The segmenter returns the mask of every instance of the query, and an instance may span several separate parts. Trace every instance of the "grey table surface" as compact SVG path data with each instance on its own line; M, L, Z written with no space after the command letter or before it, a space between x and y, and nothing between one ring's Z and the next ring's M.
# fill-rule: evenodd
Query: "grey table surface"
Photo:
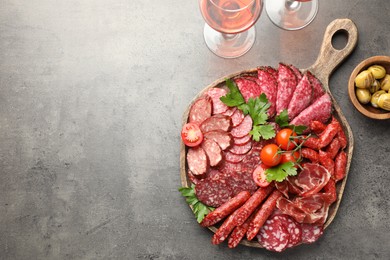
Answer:
M213 55L205 45L202 33L204 22L200 14L197 1L108 0L56 1L0 0L0 259L304 259L390 259L390 161L390 121L374 121L364 117L352 107L347 94L347 81L354 67L370 55L390 55L390 0L321 0L318 16L308 27L295 32L281 30L272 24L264 12L256 25L257 39L252 49L240 58L228 60ZM348 181L337 217L317 243L298 247L279 254L242 246L232 250L224 244L217 246L210 244L212 232L199 226L178 190L180 186L179 164L180 132L182 115L189 103L197 93L214 80L228 74L260 65L277 65L280 60L304 68L315 62L326 26L336 18L350 18L356 23L359 33L358 45L353 53L335 72L330 79L331 90L351 125L355 138L355 149Z

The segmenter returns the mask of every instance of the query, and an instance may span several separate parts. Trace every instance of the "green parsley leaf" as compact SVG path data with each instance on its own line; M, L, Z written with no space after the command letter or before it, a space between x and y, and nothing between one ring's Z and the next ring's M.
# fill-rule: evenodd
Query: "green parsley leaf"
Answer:
M276 134L273 126L271 125L254 125L252 129L249 134L252 135L253 140L258 141L260 141L260 137L261 137L266 140L268 140L276 136Z
M275 122L282 128L287 127L289 124L289 120L288 113L286 109L284 109L280 114L275 117Z
M287 178L287 176L293 176L297 175L297 170L294 166L294 162L286 162L284 163L279 165L271 168L266 169L265 174L266 172L266 180L269 182L273 181L281 182Z
M220 100L226 105L230 107L235 107L245 103L245 101L241 93L236 85L233 80L229 79L226 80L226 85L227 85L230 91L224 96L220 97Z
M308 128L304 125L299 125L297 126L293 125L289 125L289 129L290 127L295 133L299 135L303 134L303 132Z
M192 183L191 187L182 187L178 189L185 198L186 196L186 201L192 208L194 214L199 224L201 222L206 215L210 212L214 210L214 208L206 206L197 199L195 192L195 185L193 184Z

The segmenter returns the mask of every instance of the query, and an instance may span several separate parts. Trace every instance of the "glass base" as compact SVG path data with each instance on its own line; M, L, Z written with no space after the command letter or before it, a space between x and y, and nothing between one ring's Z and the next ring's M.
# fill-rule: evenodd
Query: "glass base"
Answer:
M266 0L265 5L265 9L268 16L273 23L277 26L283 29L288 30L297 30L303 28L312 22L317 14L318 10L318 0L314 0L302 2L289 0Z
M254 26L247 30L241 33L237 34L224 34L217 31L213 29L206 23L204 29L204 37L207 47L215 54L220 57L227 58L236 58L241 56L248 52L254 44L256 35Z

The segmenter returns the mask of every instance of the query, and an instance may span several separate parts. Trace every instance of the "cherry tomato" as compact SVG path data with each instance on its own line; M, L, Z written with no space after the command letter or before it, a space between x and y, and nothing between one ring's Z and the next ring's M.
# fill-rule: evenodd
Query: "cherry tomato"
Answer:
M200 144L203 140L203 135L198 125L197 125L193 123L188 123L184 125L181 132L181 137L185 145L189 146L190 147L194 147Z
M281 163L289 162L293 162L295 164L300 157L300 153L297 151L293 152L287 152L282 154L281 159Z
M281 155L277 152L280 150L278 146L274 144L269 144L265 146L264 147L260 153L260 158L263 163L267 166L271 167L275 166L279 164L281 160Z
M296 136L296 134L292 129L286 128L278 132L276 136L276 142L282 149L287 151L290 150L294 149L296 146L290 138L291 134L292 136Z
M258 186L262 187L266 187L271 183L267 181L266 178L265 170L269 168L268 167L262 163L254 170L253 175L253 179Z

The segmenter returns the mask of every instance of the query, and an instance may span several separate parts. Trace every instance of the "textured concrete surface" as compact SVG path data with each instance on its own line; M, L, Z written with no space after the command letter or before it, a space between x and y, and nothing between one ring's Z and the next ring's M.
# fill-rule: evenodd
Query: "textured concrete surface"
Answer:
M227 60L216 57L205 46L202 35L203 23L196 1L111 0L57 1L0 0L0 259L288 259L390 259L390 168L389 163L390 141L390 121L375 121L365 118L352 107L347 95L347 80L353 69L362 59L375 55L390 55L390 2L385 0L321 0L318 16L309 27L293 33L275 28L264 12L256 25L257 37L255 45L249 53L239 59ZM304 68L315 62L326 26L335 18L351 18L359 29L359 42L355 51L334 74L330 81L332 91L349 121L355 136L355 151L347 185L338 215L321 239L315 244L300 247L278 254L241 246L234 250L211 244L211 232L198 226L190 210L177 190L180 186L179 167L179 136L182 114L193 97L210 82L227 74L261 65L276 65L280 60Z

